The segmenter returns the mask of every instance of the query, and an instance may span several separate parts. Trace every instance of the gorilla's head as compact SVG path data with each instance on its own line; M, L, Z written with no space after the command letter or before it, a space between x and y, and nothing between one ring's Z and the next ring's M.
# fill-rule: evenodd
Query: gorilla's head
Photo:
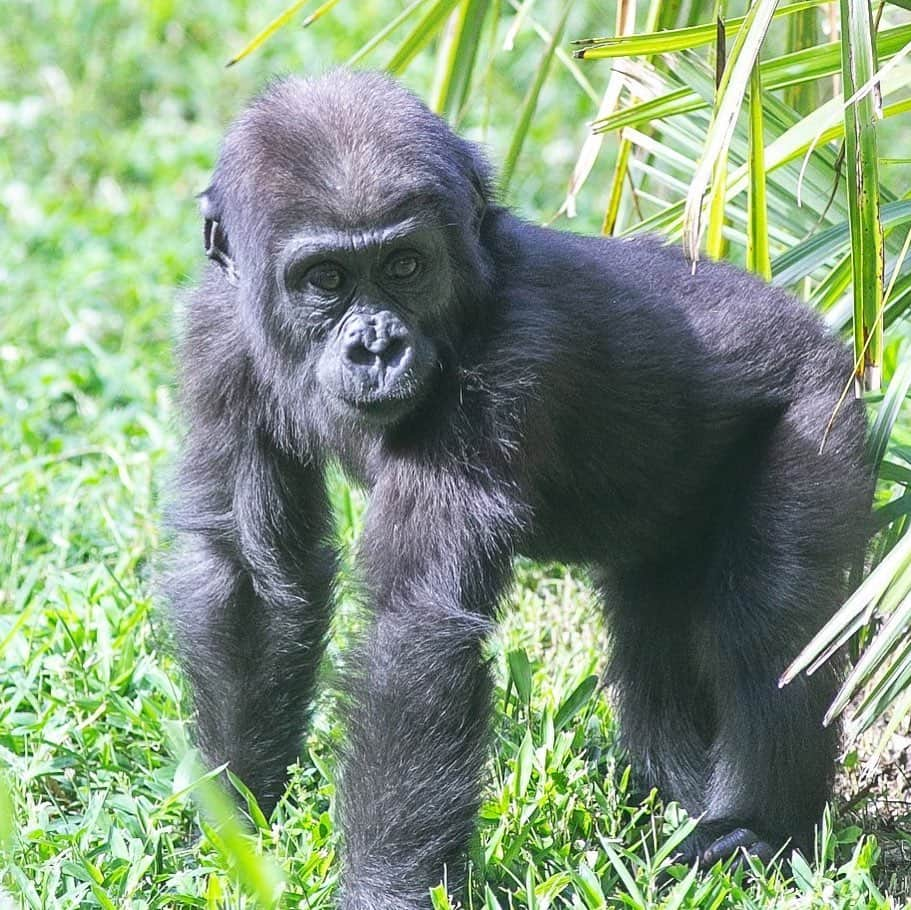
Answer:
M485 258L478 235L489 197L488 168L475 147L455 135L411 93L379 74L336 72L315 80L289 79L276 82L246 110L229 132L211 186L201 195L207 254L222 267L221 279L237 288L231 297L254 347L254 360L265 381L312 409L316 397L330 418L341 416L375 426L392 425L425 401L455 355L485 280Z

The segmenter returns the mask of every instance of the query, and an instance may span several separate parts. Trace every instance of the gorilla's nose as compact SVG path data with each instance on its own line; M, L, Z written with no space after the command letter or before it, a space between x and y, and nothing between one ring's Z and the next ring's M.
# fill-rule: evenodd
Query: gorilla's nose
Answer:
M372 313L354 314L348 320L343 333L342 350L348 368L356 372L368 371L385 384L393 380L406 369L410 361L412 348L410 333L406 325L390 310Z

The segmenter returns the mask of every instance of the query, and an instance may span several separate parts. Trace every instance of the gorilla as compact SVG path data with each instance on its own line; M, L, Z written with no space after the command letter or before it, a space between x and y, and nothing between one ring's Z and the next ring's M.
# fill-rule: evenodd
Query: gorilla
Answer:
M491 706L491 680L484 648L519 555L585 566L601 598L613 643L607 669L624 742L643 782L702 818L683 858L705 864L745 851L766 859L785 844L811 850L814 826L831 791L837 734L820 723L839 678L831 667L779 690L777 676L845 594L846 568L862 550L872 494L862 406L838 398L852 371L851 357L814 314L781 291L723 262L691 263L657 239L588 237L534 226L498 204L485 158L405 89L380 74L336 71L317 78L276 80L244 111L228 132L210 186L200 195L208 269L189 301L182 345L182 406L187 429L172 502L166 590L183 667L191 685L202 754L243 778L267 813L276 805L300 747L331 617L336 556L324 474L334 464L370 493L356 565L369 619L342 698L347 723L339 801L343 862L340 904L347 910L429 908L428 890L443 879L458 890L483 785Z

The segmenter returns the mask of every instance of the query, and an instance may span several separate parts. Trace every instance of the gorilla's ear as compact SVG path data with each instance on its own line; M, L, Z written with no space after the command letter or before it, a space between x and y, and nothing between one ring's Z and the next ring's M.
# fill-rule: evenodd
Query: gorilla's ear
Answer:
M481 151L477 147L471 146L470 151L469 176L472 193L472 199L475 215L475 225L479 229L487 214L492 195L491 188L491 176L490 167Z
M475 224L479 227L482 223L487 213L488 205L488 190L485 178L479 172L474 172L471 179L472 191L472 201L474 206L475 216Z
M198 195L201 213L204 219L203 237L206 256L220 265L223 271L225 278L232 286L237 287L239 279L230 250L227 234L220 223L220 214L214 200L211 187Z

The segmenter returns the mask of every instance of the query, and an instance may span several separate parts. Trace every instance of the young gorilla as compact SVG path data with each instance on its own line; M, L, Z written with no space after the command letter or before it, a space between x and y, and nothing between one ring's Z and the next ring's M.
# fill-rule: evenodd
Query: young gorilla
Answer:
M319 79L278 81L250 106L228 133L212 184L201 197L210 267L191 301L182 357L184 406L189 426L172 520L177 540L167 587L183 659L194 692L201 748L212 763L228 762L269 812L282 794L287 766L296 760L329 621L334 560L323 471L331 459L372 491L358 557L372 620L352 680L341 809L345 848L342 905L349 910L428 907L428 888L446 877L457 886L483 780L491 688L483 647L517 553L589 566L603 597L614 645L610 671L626 745L648 783L703 818L689 854L707 864L742 847L766 858L789 838L806 849L830 789L837 735L820 724L836 680L826 668L779 691L777 676L843 596L843 569L861 545L870 496L861 407L837 401L853 365L814 315L780 291L722 263L701 263L694 275L681 254L653 239L616 240L576 236L529 225L492 201L488 169L476 147L461 139L407 91L380 75L337 72Z

